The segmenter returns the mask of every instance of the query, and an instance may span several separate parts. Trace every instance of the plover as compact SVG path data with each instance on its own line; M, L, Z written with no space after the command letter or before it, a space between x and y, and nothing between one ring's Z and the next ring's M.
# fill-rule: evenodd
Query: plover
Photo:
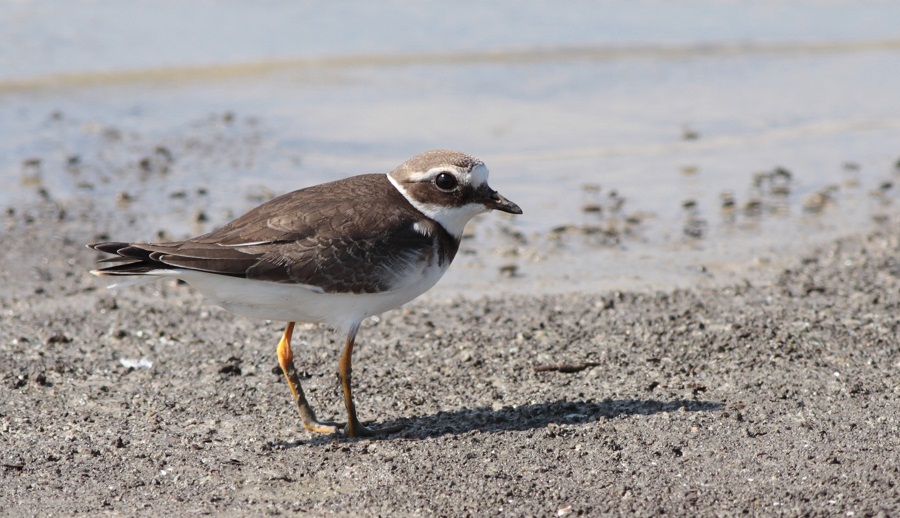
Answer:
M307 430L356 437L396 431L399 426L377 430L363 426L357 417L351 391L351 361L355 338L362 320L407 303L433 287L447 269L458 249L465 225L475 215L492 210L521 215L521 208L489 187L488 170L481 160L458 151L434 150L413 157L389 173L361 175L297 190L270 200L215 231L184 241L153 243L104 242L87 245L91 249L116 255L99 261L111 264L90 272L99 276L144 276L115 286L159 278L176 278L187 282L212 302L241 316L288 322L277 348L278 359ZM338 369L347 412L347 424L318 419L303 392L293 362L291 339L295 322L323 323L347 336Z

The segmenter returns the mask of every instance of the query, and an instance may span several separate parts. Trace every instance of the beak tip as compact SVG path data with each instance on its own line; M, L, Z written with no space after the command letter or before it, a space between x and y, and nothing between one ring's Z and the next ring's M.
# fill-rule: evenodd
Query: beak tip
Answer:
M511 201L496 191L489 190L483 202L486 207L491 210L497 210L512 214L522 214L523 212L519 205Z
M491 209L497 210L511 214L519 215L523 213L522 209L515 203L510 201L500 195L500 199L492 200L492 203L487 206Z

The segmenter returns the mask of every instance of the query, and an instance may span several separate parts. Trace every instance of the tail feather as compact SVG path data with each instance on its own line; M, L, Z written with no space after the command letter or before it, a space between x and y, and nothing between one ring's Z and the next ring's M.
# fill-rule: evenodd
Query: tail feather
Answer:
M165 270L172 270L164 266L147 264L136 262L119 264L91 270L91 273L97 276L116 276L139 275L146 275Z
M130 243L122 242L101 242L86 245L88 248L106 253L118 255L120 250L130 247Z
M99 260L98 263L110 264L91 271L94 276L138 276L159 274L165 271L171 273L172 267L154 259L152 252L136 247L130 243L122 242L103 242L86 245L88 248L102 252L113 254L114 256ZM152 277L146 279L122 282L112 286L135 284L152 281Z

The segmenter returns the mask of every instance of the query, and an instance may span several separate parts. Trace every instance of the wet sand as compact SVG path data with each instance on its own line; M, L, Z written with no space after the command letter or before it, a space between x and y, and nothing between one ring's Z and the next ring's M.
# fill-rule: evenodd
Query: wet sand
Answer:
M168 515L203 514L474 515L548 516L613 514L894 516L900 513L900 351L897 340L900 293L900 243L893 218L870 233L848 237L787 260L789 267L714 287L660 291L456 298L426 297L363 325L354 364L357 405L363 421L407 426L402 433L375 440L345 440L303 432L274 355L282 324L238 318L207 304L185 284L158 284L112 291L87 273L97 256L82 246L115 228L116 236L140 225L126 205L115 222L87 198L60 204L49 195L42 201L16 204L3 215L0 341L0 509L8 515ZM321 417L343 416L336 371L341 339L323 327L300 327L294 353L309 396Z

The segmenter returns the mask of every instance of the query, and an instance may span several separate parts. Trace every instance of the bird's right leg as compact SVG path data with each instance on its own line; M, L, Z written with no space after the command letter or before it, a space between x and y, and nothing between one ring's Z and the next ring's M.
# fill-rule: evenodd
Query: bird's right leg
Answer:
M293 357L290 342L295 322L289 322L279 343L277 353L280 366L289 385L300 413L303 426L310 431L321 433L335 433L343 430L345 424L329 421L319 421L304 394L293 361Z
M348 416L348 422L343 431L345 437L371 437L395 433L403 429L404 425L395 425L378 429L369 428L361 424L358 418L352 395L352 354L359 323L357 323L349 331L339 365L339 374L345 398L345 404Z

